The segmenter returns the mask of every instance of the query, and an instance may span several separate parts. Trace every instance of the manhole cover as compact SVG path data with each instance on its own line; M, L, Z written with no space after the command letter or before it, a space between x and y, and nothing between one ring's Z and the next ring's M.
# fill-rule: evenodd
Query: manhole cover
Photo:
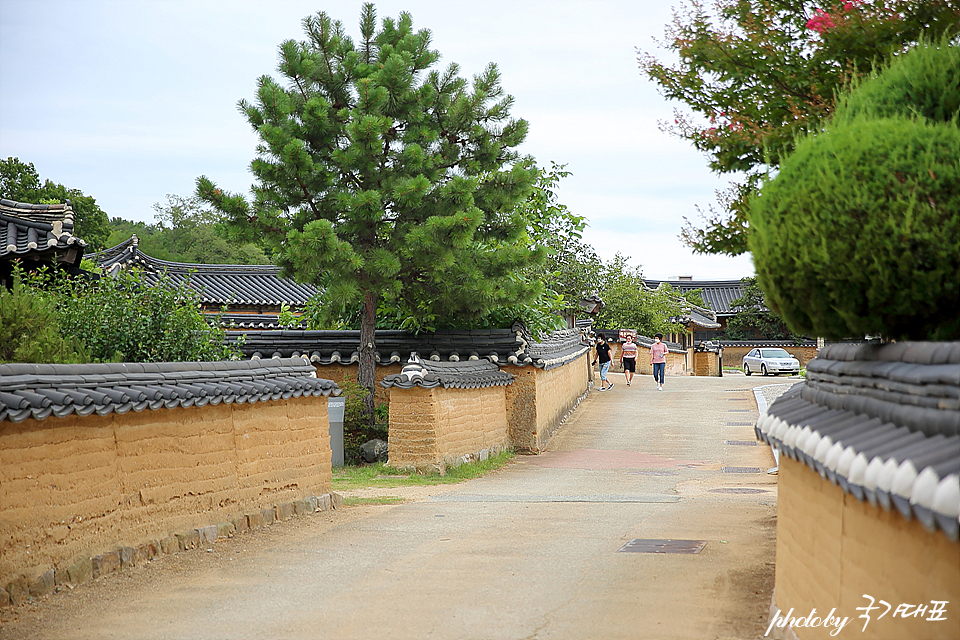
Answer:
M710 491L708 492L730 494L757 494L766 493L766 490L748 488L738 487L732 487L730 488L721 488L708 490Z
M749 422L727 422L726 421L725 426L754 426L755 423Z
M706 540L681 540L659 539L632 539L621 547L617 552L652 553L675 554L698 554L706 545Z
M721 468L723 473L760 473L762 469L755 467L741 467L725 466Z
M626 473L630 475L655 476L672 476L679 475L679 471L673 470L651 469L646 470L630 471Z
M754 440L753 441L733 440L729 440L725 441L725 445L742 446L757 446L758 442Z

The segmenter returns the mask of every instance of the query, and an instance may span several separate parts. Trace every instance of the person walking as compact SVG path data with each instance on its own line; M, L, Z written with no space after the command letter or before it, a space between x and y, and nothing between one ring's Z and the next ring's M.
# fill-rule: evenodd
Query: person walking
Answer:
M593 363L595 366L599 361L600 365L600 391L605 391L614 387L613 383L607 380L607 376L612 360L610 353L611 349L607 342L605 334L599 333L596 348L597 355Z
M635 343L632 335L628 334L625 338L625 341L621 348L621 356L620 361L625 377L627 386L631 386L632 380L636 370L636 361L638 353L638 349Z
M663 336L660 332L655 335L655 343L650 347L651 361L653 368L653 374L657 385L657 389L661 390L664 383L666 356L668 348L662 341Z

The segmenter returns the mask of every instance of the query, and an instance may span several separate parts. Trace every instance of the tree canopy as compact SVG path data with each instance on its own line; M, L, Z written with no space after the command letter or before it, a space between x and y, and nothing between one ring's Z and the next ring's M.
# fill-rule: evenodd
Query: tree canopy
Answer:
M610 262L603 264L598 279L598 292L605 304L595 320L595 327L602 330L616 330L622 328L636 329L640 335L652 336L657 333L683 332L686 328L670 320L682 315L688 304L687 300L667 283L662 283L655 291L645 287L640 269L629 265L628 258L618 253ZM702 302L698 291L693 293L695 298L692 302Z
M735 310L735 314L727 320L725 331L725 339L736 340L748 340L757 338L772 339L785 339L798 340L799 336L790 331L788 327L781 317L767 307L762 290L755 277L742 278L743 295L731 301L731 307Z
M75 217L74 235L84 240L95 249L104 248L110 233L108 216L96 203L95 198L86 195L79 189L66 187L48 179L41 182L39 174L32 163L25 163L14 157L9 157L5 160L0 160L0 196L14 201L41 204L63 203L70 200Z
M504 93L495 63L467 82L455 63L438 70L439 53L432 49L429 30L414 30L410 13L378 22L374 5L365 3L360 16L360 39L354 42L341 23L323 12L304 18L305 41L287 40L280 45L279 81L266 75L259 78L256 99L240 101L240 108L261 140L250 168L255 178L252 198L223 192L207 177L198 178L198 195L225 214L240 232L268 240L285 272L325 288L326 301L346 316L361 311L360 384L372 390L377 315L386 305L419 326L454 318L469 320L537 294L535 283L511 275L543 258L543 251L532 250L526 239L526 223L516 206L530 192L537 175L536 163L515 150L527 134L527 122L509 116L514 99Z
M750 246L760 283L770 304L794 331L832 338L873 335L894 339L954 340L960 337L960 168L957 89L960 85L960 46L922 45L895 60L891 66L842 97L836 115L822 132L801 138L794 153L784 159L779 170L750 201Z
M960 8L954 0L716 0L709 5L699 0L688 0L676 13L661 45L678 56L676 62L663 62L646 53L638 58L642 72L657 84L665 97L681 102L690 111L676 110L672 121L663 125L665 130L687 141L707 156L711 170L734 177L733 187L718 194L719 211L712 207L701 213L704 227L695 226L688 219L680 238L698 253L740 254L747 250L748 222L745 209L762 176L793 150L797 135L818 130L833 111L835 95L855 78L870 73L875 66L915 45L920 39L935 40L943 34L957 36Z

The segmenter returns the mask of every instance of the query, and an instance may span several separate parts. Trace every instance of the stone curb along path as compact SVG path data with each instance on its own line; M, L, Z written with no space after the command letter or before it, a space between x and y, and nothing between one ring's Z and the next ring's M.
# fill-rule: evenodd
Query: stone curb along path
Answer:
M232 538L238 534L258 531L275 523L324 511L343 509L343 496L332 492L278 505L238 516L230 521L198 528L145 542L136 547L125 546L96 556L83 558L63 569L50 568L33 581L22 574L17 580L0 587L0 606L17 606L36 598L55 593L63 589L88 582L115 572L145 564L163 555L199 549L220 540Z

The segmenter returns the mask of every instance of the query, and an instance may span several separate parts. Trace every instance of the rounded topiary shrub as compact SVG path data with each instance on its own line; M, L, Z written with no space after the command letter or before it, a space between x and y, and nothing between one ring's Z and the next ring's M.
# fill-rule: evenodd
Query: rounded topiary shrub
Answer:
M782 316L793 332L832 338L878 335L894 339L960 339L960 130L955 123L933 123L919 119L858 117L833 124L826 132L800 141L794 153L783 161L777 176L765 184L751 203L748 215L751 229L749 241L758 278L768 304Z
M923 43L896 60L893 64L874 77L866 80L838 99L833 122L840 122L860 116L883 117L917 117L936 122L950 122L960 114L960 46L950 46L949 40L945 39L938 45Z

